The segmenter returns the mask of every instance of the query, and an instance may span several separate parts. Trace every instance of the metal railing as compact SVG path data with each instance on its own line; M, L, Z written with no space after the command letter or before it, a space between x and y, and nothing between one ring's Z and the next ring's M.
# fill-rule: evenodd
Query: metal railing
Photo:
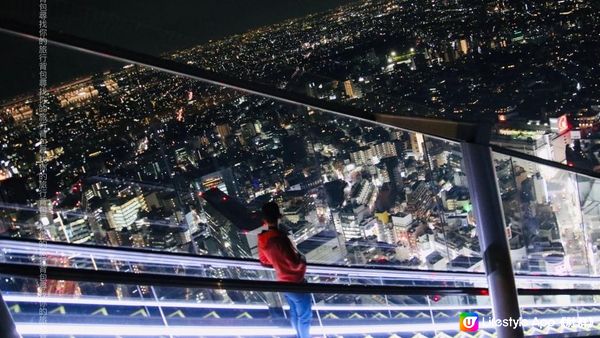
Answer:
M318 294L407 296L446 297L466 296L485 297L489 295L488 288L479 287L380 285L368 285L352 283L288 283L271 281L223 278L211 278L173 274L76 268L60 266L47 266L47 280L114 285L140 285L181 289L230 290L274 293L297 292ZM189 308L257 310L266 311L270 307L260 304L206 304L189 301L157 300L111 299L104 297L49 295L45 302L65 305L129 306L146 307ZM492 307L480 304L431 305L403 305L385 304L373 305L331 304L315 303L314 311L459 311L472 310L481 311ZM39 268L34 264L0 262L0 269L2 277L33 279L39 277ZM600 289L555 289L521 288L517 292L521 296L544 296L561 295L600 296ZM404 279L404 273L390 269L380 269L318 265L316 269L333 274L343 273L349 275L359 272L388 272ZM88 250L105 251L100 247L48 243L47 251L60 257L61 253L78 253L85 256ZM252 265L256 268L260 267L257 262L245 259L228 259L212 257L195 257L201 262L221 262L221 266L241 266ZM0 311L3 327L22 327L25 332L38 332L35 326L27 322L14 323L4 302L1 303L5 311ZM25 243L23 250L27 251L29 241L2 239L0 243L4 250L5 257L14 257L16 252L11 249ZM126 260L131 256L137 256L145 251L123 248L106 248L106 254ZM5 295L6 300L14 304L24 304L37 301L36 296L10 292ZM538 315L546 308L553 313L567 304L534 304L522 307ZM94 327L105 329L111 326L117 335L132 331L139 326L133 324L121 326L107 323L96 323ZM482 276L474 273L437 272L439 280L461 277L466 282L472 281L470 277ZM172 334L194 330L193 326L156 326L157 333ZM170 258L192 258L191 256L171 253L145 252L149 261L158 261L161 256ZM58 324L53 322L50 326L55 334L71 329L81 330L88 324L84 323L77 327L67 323ZM412 325L396 323L380 324L382 332L397 330L412 329ZM370 332L378 331L370 325L349 324L347 330ZM456 324L442 321L428 329L452 330ZM587 309L581 316L595 316L594 304L575 305ZM315 331L333 333L341 327L319 325ZM15 332L2 331L3 337L19 337ZM288 331L273 326L270 330L285 335ZM217 334L223 330L215 326L210 328ZM77 261L78 256L72 256L73 261ZM249 325L250 330L259 329ZM176 259L171 263L177 266ZM31 256L37 253L29 251ZM118 332L119 328L127 331Z

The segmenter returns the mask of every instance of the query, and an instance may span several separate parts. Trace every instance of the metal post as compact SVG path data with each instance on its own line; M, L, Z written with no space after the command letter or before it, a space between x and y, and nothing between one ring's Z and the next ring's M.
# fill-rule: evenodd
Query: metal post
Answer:
M7 306L2 297L2 295L0 292L0 338L19 338L20 336L17 331L13 320L9 310Z
M494 317L496 319L511 319L516 320L520 318L520 312L508 241L506 235L504 217L490 146L463 142L461 146L471 199L474 209L474 213L477 223L477 230L486 273ZM504 327L496 327L497 336L501 338L524 337L523 328Z

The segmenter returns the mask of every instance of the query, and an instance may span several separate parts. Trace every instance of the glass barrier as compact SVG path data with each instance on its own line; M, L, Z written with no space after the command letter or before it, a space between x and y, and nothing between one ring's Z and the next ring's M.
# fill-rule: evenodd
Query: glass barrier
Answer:
M499 186L501 191L507 225L507 234L510 244L514 269L516 273L559 275L573 275L596 276L598 264L595 259L594 239L595 229L594 209L595 179L517 158L495 153L494 155Z
M543 295L545 296L520 296L519 301L521 309L521 315L525 336L532 336L557 335L566 336L575 334L584 335L594 335L600 328L598 325L600 307L598 303L599 298L594 296Z
M47 323L38 324L39 306L36 280L2 276L0 284L4 299L10 309L19 331L25 337L33 337L43 333L53 336L69 335L79 337L98 336L98 332L106 332L103 337L135 336L154 337L191 335L205 337L239 336L252 337L293 336L293 330L289 325L290 309L279 293L212 289L162 287L149 285L132 285L48 280L49 292L44 304L48 312ZM572 332L586 332L591 335L600 329L597 325L600 308L594 297L536 296L521 296L521 324L498 324L492 320L491 307L487 296L443 296L439 295L421 296L332 294L315 293L310 295L312 306L311 334L316 335L369 335L373 337L390 337L403 334L419 334L429 337L464 335L459 328L458 318L466 312L479 318L478 335L493 335L497 325L523 325L527 336L550 336Z
M294 336L289 323L290 314L288 306L279 293L264 292L160 287L148 285L131 285L48 280L48 296L44 298L48 312L47 323L43 325L38 323L39 299L36 294L36 281L2 275L1 285L4 299L10 309L19 331L25 337L32 337L44 333L51 335L95 336L100 332L106 332L106 336L139 336L150 337L198 335L204 337L238 336L251 337ZM431 334L435 332L458 333L458 312L468 309L490 314L489 298L482 296L410 296L330 294L312 293L312 324L311 333L315 335L370 335L374 337L388 337L392 334L411 333ZM494 330L486 329L489 334Z
M382 266L426 270L457 271L482 271L482 263L459 145L425 135L331 114L207 84L133 65L123 65L109 71L51 88L44 158L47 170L47 202L52 208L52 217L38 220L37 210L43 203L39 201L37 176L41 159L36 114L37 96L25 96L4 104L2 110L7 124L2 137L7 141L1 161L2 223L0 234L11 237L38 238L69 243L119 246L204 255L247 258L257 257L257 236L263 229L260 208L265 201L277 200L285 217L281 225L310 263L361 266Z
M225 2L180 2L165 4L148 3L142 8L133 3L114 6L104 3L72 2L60 0L48 4L48 20L56 30L110 45L164 58L236 78L262 83L329 102L381 112L464 120L496 122L493 138L495 143L542 158L591 170L598 166L597 132L599 126L598 85L599 71L594 56L599 52L596 42L598 23L595 17L597 6L593 1L543 2L535 5L514 3L449 1L420 3L377 1L348 2L343 1L236 4ZM38 27L38 2L12 0L1 3L0 16ZM74 67L64 67L59 78L63 81L90 73ZM104 71L107 66L96 65L94 72Z
M154 273L166 275L191 276L197 277L254 280L275 280L273 270L250 260L228 259L220 257L200 257L195 255L167 254L155 252L137 251L99 247L84 247L77 245L47 244L41 249L38 243L0 239L0 262L23 265L39 265L41 260L45 261L47 266L74 268L84 270L132 272L137 273ZM316 283L371 285L462 287L478 287L485 288L487 284L483 274L453 272L421 271L417 274L412 270L387 269L370 267L366 268L356 268L309 264L306 274L307 281Z

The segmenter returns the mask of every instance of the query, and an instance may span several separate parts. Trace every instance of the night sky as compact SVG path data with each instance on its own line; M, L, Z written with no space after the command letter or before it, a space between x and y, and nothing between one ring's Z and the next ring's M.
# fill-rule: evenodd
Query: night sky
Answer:
M93 0L85 1L49 0L48 27L138 51L154 54L192 46L259 27L279 22L284 20L330 9L349 2L342 0L181 0ZM37 43L0 34L0 100L36 90L37 86ZM91 56L49 47L48 81L52 85L120 65ZM38 0L1 0L0 5L0 20L7 18L36 25Z

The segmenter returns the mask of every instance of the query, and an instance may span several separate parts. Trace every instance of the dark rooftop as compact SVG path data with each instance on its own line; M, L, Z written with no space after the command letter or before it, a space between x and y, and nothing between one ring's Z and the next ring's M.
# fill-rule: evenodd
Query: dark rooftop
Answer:
M202 193L201 197L210 205L230 221L239 229L243 231L252 231L262 226L262 217L260 212L252 212L237 200L233 198L216 188L214 188Z

